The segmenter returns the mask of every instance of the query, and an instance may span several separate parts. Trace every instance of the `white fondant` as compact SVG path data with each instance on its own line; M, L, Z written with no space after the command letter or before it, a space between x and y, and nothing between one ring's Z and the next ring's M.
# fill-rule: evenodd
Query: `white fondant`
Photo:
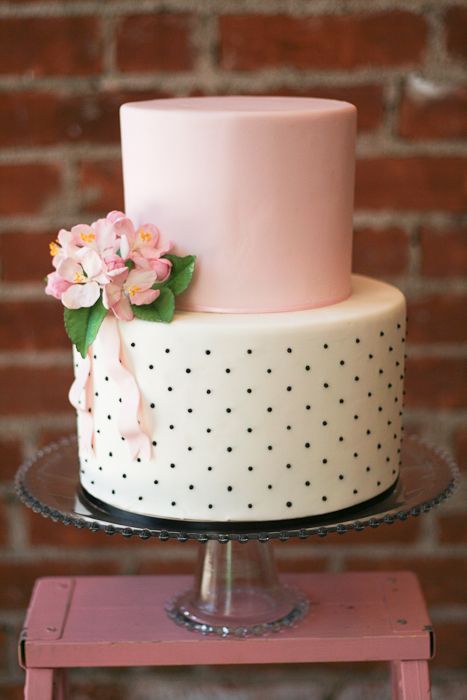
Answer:
M190 520L253 521L295 518L320 514L352 506L384 492L397 479L400 445L404 355L405 303L403 295L394 286L355 275L351 297L330 307L285 313L236 315L179 311L170 325L137 320L119 323L124 361L134 374L142 395L142 421L156 444L151 460L132 461L117 429L119 394L106 372L98 336L93 347L92 376L94 400L95 456L81 454L81 482L90 494L114 506L141 514Z

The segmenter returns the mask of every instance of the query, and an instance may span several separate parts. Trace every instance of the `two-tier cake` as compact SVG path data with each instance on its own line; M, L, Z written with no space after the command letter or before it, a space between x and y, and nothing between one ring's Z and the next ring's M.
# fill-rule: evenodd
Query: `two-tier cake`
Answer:
M348 508L387 492L398 479L401 436L405 311L404 296L391 285L351 274L351 254L356 108L339 101L301 98L226 97L158 100L122 105L121 120L126 215L138 226L154 222L179 255L194 254L198 258L192 284L179 298L172 323L150 323L140 317L129 321L106 317L85 360L75 351L76 375L87 375L86 396L78 417L80 440L80 478L84 492L90 500L142 515L198 521L268 521L308 517ZM130 448L121 425L131 423L148 437L148 449ZM116 358L108 359L110 347L119 348Z

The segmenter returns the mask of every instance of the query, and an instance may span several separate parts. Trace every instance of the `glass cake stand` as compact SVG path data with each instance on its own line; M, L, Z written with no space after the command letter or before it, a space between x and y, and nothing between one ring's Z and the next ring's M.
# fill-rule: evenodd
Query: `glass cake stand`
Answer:
M70 437L49 445L20 467L15 482L17 494L24 504L53 521L110 535L119 534L126 538L132 538L187 541L194 540L200 543L197 569L192 588L175 596L166 606L167 613L176 623L205 634L242 637L272 633L294 624L308 612L308 600L298 591L281 584L276 568L271 541L323 537L331 533L342 534L353 531L366 531L427 512L445 499L453 492L458 480L458 469L446 454L414 437L406 439L403 444L401 473L395 487L375 499L351 508L322 516L268 522L208 523L161 519L135 515L108 507L98 501L90 502L79 486L79 465L76 438Z

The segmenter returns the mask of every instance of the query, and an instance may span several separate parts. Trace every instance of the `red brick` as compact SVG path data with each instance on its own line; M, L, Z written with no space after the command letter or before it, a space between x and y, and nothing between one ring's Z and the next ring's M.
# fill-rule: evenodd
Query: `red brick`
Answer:
M5 630L0 628L0 671L7 672L7 668L8 652L7 654L8 641L7 636Z
M423 275L437 277L450 277L467 275L467 227L462 228L457 228L444 231L427 228L422 228L420 234L421 256L421 270Z
M2 700L24 700L24 683L20 685L15 685L1 686Z
M148 542L150 547L156 546L159 547L159 556L153 559L140 560L137 564L135 573L139 575L155 575L159 574L170 575L182 574L192 575L194 571L197 557L197 548L194 542L179 543L174 541L168 542L155 542L151 544Z
M0 545L6 545L8 541L8 520L7 515L6 504L0 501ZM0 659L1 657L1 639L0 637Z
M117 64L119 69L123 71L149 72L156 71L184 71L193 68L195 56L190 34L194 19L188 14L179 14L159 13L155 14L136 15L122 18L116 31L117 47Z
M459 4L448 9L445 16L446 45L449 52L456 58L467 58L467 43L466 39L467 33L467 8Z
M2 439L0 442L0 482L10 481L14 476L18 468L22 462L22 452L21 443L13 438L9 439Z
M404 230L396 227L378 230L368 228L357 229L354 234L353 257L353 268L355 273L381 276L388 276L402 274L407 272L409 252L408 236Z
M67 396L73 378L71 368L58 366L43 367L25 366L1 366L0 371L0 382L5 399L0 404L0 415L44 414L60 412L71 412L72 408L68 402Z
M104 681L97 679L93 681L79 681L74 679L70 688L71 697L75 697L80 700L120 700L127 696L125 680L121 679L113 683Z
M358 160L356 172L356 208L379 209L383 208L409 210L413 209L430 210L439 209L462 213L466 202L467 159L452 157L414 157L400 158L380 157Z
M467 295L457 294L441 294L408 301L408 318L410 319L408 339L410 343L440 342L444 343L453 342L461 343L467 340Z
M58 200L61 184L61 174L58 166L54 164L4 164L0 165L0 215L17 214L29 214L41 212L54 200Z
M33 233L20 231L13 231L0 234L0 278L5 282L31 281L36 283L44 279L47 274L52 271L51 260L48 243L56 238L57 230L52 231L38 231Z
M90 161L82 162L79 166L79 174L80 188L83 194L84 203L84 207L87 212L96 212L101 215L106 214L110 210L123 208L123 187L121 163L119 159L118 161Z
M10 18L2 18L0 25L0 72L5 74L14 73L27 74L32 76L51 75L87 75L97 73L101 68L101 59L102 45L100 33L100 21L95 17L50 17Z
M424 358L409 358L407 362L406 381L406 402L409 407L420 408L436 408L453 409L467 407L467 358L426 357Z
M71 344L64 330L63 315L63 308L59 301L51 298L44 297L44 301L12 301L0 303L0 326L8 329L8 333L1 333L0 338L0 350L45 350L61 348L71 348Z
M381 125L384 112L383 91L382 86L373 84L366 85L346 86L336 86L330 87L319 85L303 89L286 87L265 91L254 90L255 95L291 96L325 98L346 101L356 105L358 112L358 130L364 132L374 130Z
M445 604L450 605L467 604L467 588L465 584L467 577L467 560L463 558L422 558L418 556L407 558L387 556L381 559L359 556L348 560L345 564L346 570L371 571L386 571L409 570L415 572L419 579L428 604L433 605Z
M54 429L46 429L40 430L37 438L36 445L37 449L40 449L50 444L58 441L64 438L68 437L76 432L76 427L75 423L74 418L70 422L70 428Z
M467 540L466 513L445 515L442 511L438 516L440 536L440 541L444 543L453 544L467 544Z
M462 470L467 470L467 426L461 426L456 432L454 436L455 457L458 465Z
M25 608L29 601L35 579L39 577L56 576L97 575L112 575L120 573L120 566L117 561L79 562L70 554L68 559L59 560L42 557L40 561L33 562L9 561L5 559L0 563L0 597L3 609L18 609Z
M409 65L417 62L422 56L425 45L426 25L423 18L412 13L403 11L392 12L315 17L293 17L282 15L225 15L219 19L220 39L220 62L222 67L228 70L249 70L289 66L301 69L314 68L349 68L368 65L380 66Z
M422 92L418 94L413 90L404 95L400 109L400 118L399 131L402 136L412 139L437 138L461 138L467 136L467 90L463 88L454 88L450 91L443 90L441 85L438 93L431 94Z
M436 651L434 659L430 662L430 666L441 668L458 669L464 671L467 667L467 622L439 622L434 625L435 637L435 645Z
M1 96L0 125L0 146L8 147L19 146L48 145L58 143L120 143L119 118L119 106L125 102L150 99L167 96L165 93L150 91L141 92L101 91L77 96L45 92L10 92Z

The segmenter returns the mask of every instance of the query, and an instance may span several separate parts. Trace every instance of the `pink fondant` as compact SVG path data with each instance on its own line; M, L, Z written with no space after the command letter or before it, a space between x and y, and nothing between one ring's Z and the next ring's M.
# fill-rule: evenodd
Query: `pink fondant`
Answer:
M138 226L147 221L155 221L165 238L176 241L176 254L197 254L197 269L191 288L180 298L179 307L190 310L214 310L242 312L274 311L316 307L341 301L350 294L351 246L356 109L348 103L310 98L274 97L222 97L157 100L122 105L121 118L126 213Z

